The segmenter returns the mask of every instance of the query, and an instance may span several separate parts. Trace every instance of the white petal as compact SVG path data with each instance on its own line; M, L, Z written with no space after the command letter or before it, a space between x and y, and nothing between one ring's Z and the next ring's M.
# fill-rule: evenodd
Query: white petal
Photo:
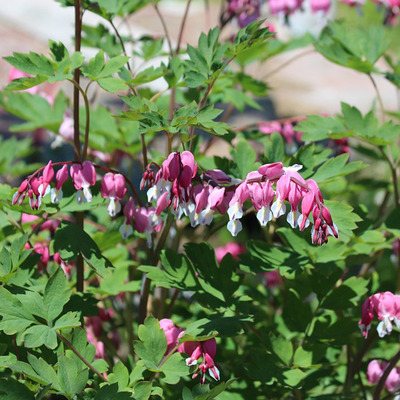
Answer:
M298 217L297 221L299 228L301 225L304 217L303 214L300 214ZM310 221L307 217L306 220L304 228L305 229L310 225Z
M110 197L109 205L108 205L107 209L110 216L113 217L118 214L121 210L121 206L118 200L114 200L116 199L114 197Z
M273 214L275 218L279 218L281 216L285 214L286 210L286 206L283 200L278 199L272 204L271 209L271 211Z
M264 206L257 212L257 218L262 226L266 226L269 221L271 220L272 216L272 214L269 208Z
M210 375L214 380L219 381L220 379L220 372L216 365L213 365L215 366L211 369L210 367L209 371ZM215 374L214 372L215 370Z
M290 224L292 228L296 228L298 225L298 211L290 211L287 216L287 222Z
M210 208L207 208L201 212L200 215L200 224L203 225L208 225L212 222L213 218L213 213Z
M234 237L242 230L242 225L240 221L241 220L235 219L230 221L229 221L227 225L227 228Z
M148 189L147 194L148 202L151 202L156 200L157 198L157 186L152 186L152 187Z
M85 196L87 202L91 202L92 200L92 194L90 189L89 186L85 186L84 185L83 190L84 198Z
M292 171L296 172L302 169L303 167L303 165L298 164L294 164L294 165L287 167L283 167L283 169L286 173L288 171Z
M133 229L131 225L127 225L125 221L124 222L121 226L119 230L123 238L123 239L127 239L133 232Z
M13 204L17 201L15 200L19 193L20 192L16 191L13 196L12 199L12 204Z
M190 357L185 360L187 366L192 366L197 364L197 360L193 360L192 362Z
M237 202L228 208L227 212L230 220L236 219L240 219L243 215L242 206L239 202Z
M83 194L82 190L78 190L76 194L77 202L79 204L85 203L86 199Z

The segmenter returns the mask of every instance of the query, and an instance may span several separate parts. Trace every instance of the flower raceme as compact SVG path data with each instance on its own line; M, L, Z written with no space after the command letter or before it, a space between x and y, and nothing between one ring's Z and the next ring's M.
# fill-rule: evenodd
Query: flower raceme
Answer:
M265 227L272 217L278 218L286 213L286 202L290 203L290 210L286 219L293 228L305 229L310 223L310 214L315 222L312 231L312 242L321 245L327 242L328 235L338 236L338 228L334 223L328 209L324 204L322 195L316 182L311 179L305 181L298 172L303 167L299 165L284 168L281 162L263 165L256 171L250 172L244 180L238 182L227 176L223 171L217 170L207 171L201 174L197 174L198 167L191 152L186 151L181 154L179 152L171 153L156 173L152 168L153 163L148 166L143 176L142 185L148 184L149 188L147 193L149 202L156 202L156 214L159 215L170 206L174 215L179 219L184 215L190 219L192 227L199 225L208 225L212 222L214 213L228 214L229 220L227 227L234 237L242 230L241 219L244 213L244 203L250 200L257 213L257 217L261 225ZM299 209L301 203L301 213Z
M220 379L220 373L214 361L216 354L217 345L216 344L215 337L204 341L187 341L182 343L178 348L179 340L183 335L185 330L177 326L169 319L162 319L160 322L160 327L165 333L167 340L167 349L165 355L167 355L177 347L178 352L187 354L189 356L186 360L186 366L192 366L197 364L199 359L202 358L203 360L200 364L197 371L193 374L192 378L195 379L201 370L202 375L201 378L201 384L205 383L206 372L209 371L210 376L217 381Z
M317 183L313 179L304 180L299 172L301 165L286 167L280 162L262 165L257 171L250 172L244 180L233 179L224 172L217 169L198 173L198 166L191 151L177 152L170 154L156 172L154 169L155 163L149 164L144 172L141 187L148 186L147 196L149 202L156 202L155 206L145 207L137 207L131 197L122 210L125 218L120 230L124 239L133 233L132 225L140 233L147 233L149 246L152 234L160 231L163 223L162 214L168 207L178 220L184 215L189 218L193 228L199 225L209 225L213 220L215 212L229 217L227 228L234 237L242 230L241 218L244 214L245 202L251 202L261 226L266 226L273 217L278 218L286 213L286 203L291 206L286 218L291 227L303 230L311 224L311 214L313 222L311 241L320 245L327 243L329 234L338 237L338 230L324 201ZM51 160L46 166L40 169L23 181L13 196L12 204L21 204L27 195L32 209L39 209L43 197L50 193L51 201L58 202L63 196L62 187L70 176L77 191L77 200L79 204L85 201L90 202L92 198L91 188L96 182L96 168L101 168L88 161L81 163L69 162L53 164L63 166L55 174ZM121 210L120 204L127 191L125 177L121 174L109 172L104 175L100 187L101 197L109 199L107 211L114 218ZM51 183L55 176L55 185L51 190ZM68 173L67 164L72 164Z
M380 321L377 327L377 330L380 337L384 337L386 334L390 334L393 328L391 323L394 323L397 328L400 328L400 296L389 292L385 292L381 293L377 293L367 298L363 304L362 309L362 317L359 322L359 326L364 337L367 338L370 327L375 315Z
M367 370L367 379L370 384L374 384L378 383L384 372L388 364L386 361L382 363L376 360L372 360L368 365ZM385 386L388 392L392 392L397 391L400 387L400 365L391 370L385 382Z

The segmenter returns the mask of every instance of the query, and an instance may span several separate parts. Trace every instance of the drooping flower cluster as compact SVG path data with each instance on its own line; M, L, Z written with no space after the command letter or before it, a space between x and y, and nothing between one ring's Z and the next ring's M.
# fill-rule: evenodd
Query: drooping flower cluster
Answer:
M377 328L379 336L383 337L387 334L391 333L393 328L392 324L394 323L397 328L400 328L400 296L387 291L382 293L377 293L367 298L363 304L362 309L362 317L359 322L359 326L364 337L367 337L371 324L375 315L380 321Z
M247 200L251 201L257 213L257 218L262 226L266 226L273 216L277 218L285 214L286 210L285 202L288 201L291 207L286 219L293 228L305 229L310 223L309 215L313 215L312 242L321 245L327 242L328 235L338 236L338 230L332 219L330 212L324 205L322 195L316 182L311 179L305 181L298 172L303 167L298 165L285 168L281 162L263 165L256 171L250 172L243 181L236 183L221 170L209 170L199 175L193 155L186 150L182 154L176 152L169 155L155 175L150 164L146 169L142 182L142 187L146 184L150 186L147 193L149 202L156 201L157 205L155 214L159 215L170 206L176 217L181 218L183 214L189 218L193 227L199 225L208 225L212 222L214 212L227 213L229 217L227 228L234 237L242 230L241 219L243 215L244 204ZM298 208L301 202L301 214Z
M240 28L243 28L260 17L260 0L228 0L227 9L229 17L233 17L236 18Z
M372 360L368 365L367 372L367 379L370 384L374 384L378 383L384 372L389 363L385 362L380 362L376 360ZM400 365L391 370L385 382L385 386L388 392L392 392L396 391L400 389Z
M177 349L178 352L186 354L189 356L186 360L187 366L197 365L199 359L202 358L203 361L200 364L197 371L193 374L192 379L195 379L201 371L201 384L205 383L206 372L208 371L211 377L217 381L220 379L220 372L214 361L217 347L215 339L212 338L204 341L187 341L181 344ZM165 354L166 355L172 351L179 343L179 339L183 336L185 331L181 328L177 326L169 319L162 319L160 322L160 328L164 330L167 340L167 350Z
M298 10L302 9L304 0L269 0L268 3L271 14L286 18ZM313 13L321 12L322 13L327 13L331 6L331 0L310 0L310 8Z
M57 165L64 164L55 174L52 162L50 160L47 165L23 181L13 196L12 203L21 205L26 196L29 198L29 203L32 209L40 209L43 197L50 193L51 203L57 203L62 199L63 195L62 187L70 176L77 192L76 197L79 204L92 201L91 187L96 184L97 177L96 172L97 166L88 160L82 163L70 162L54 164ZM124 221L120 229L123 238L127 238L133 231L132 225L140 233L147 233L149 247L151 243L151 233L160 231L162 226L162 219L160 215L160 208L150 207L137 207L131 197L123 208ZM108 199L108 212L111 217L115 217L121 210L121 203L127 191L125 177L121 174L108 172L103 176L100 188L101 197ZM192 172L185 169L180 176L179 181L174 187L176 193L187 188L192 178ZM55 184L53 188L50 187L55 175ZM71 164L69 171L67 164Z
M296 152L300 145L301 145L305 142L302 139L304 132L298 131L296 128L296 123L291 122L283 120L282 122L276 121L265 121L258 123L258 128L261 133L266 134L270 134L277 133L281 135L285 142L286 146L286 151L288 154L292 154ZM328 147L334 150L335 155L339 155L350 151L347 138L340 139L328 139Z

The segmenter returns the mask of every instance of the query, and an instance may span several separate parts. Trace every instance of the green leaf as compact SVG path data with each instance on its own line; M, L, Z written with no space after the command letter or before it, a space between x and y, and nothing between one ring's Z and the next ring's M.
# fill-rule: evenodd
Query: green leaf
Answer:
M98 84L105 90L111 93L116 93L117 91L126 90L127 88L125 82L120 79L111 77L107 78L102 78L98 80Z
M165 333L160 327L159 321L152 316L148 316L145 321L144 324L139 326L138 335L140 341L136 341L135 346L135 351L138 357L142 359L147 368L153 371L159 371L159 364L167 349L167 341Z
M25 331L24 336L24 342L26 347L31 348L36 348L42 346L43 344L50 349L55 349L57 346L57 337L54 329L46 325L35 325L30 327Z
M271 136L271 140L267 140L266 144L265 155L266 158L268 163L278 162L283 160L284 159L285 151L285 146L284 141L281 135L277 133L273 133Z
M280 336L276 337L275 336L271 336L270 341L272 350L279 358L284 364L285 365L289 365L291 359L293 354L293 347L292 343L285 338Z
M298 131L304 132L304 135L302 136L302 140L307 141L317 141L325 139L333 135L337 138L348 136L347 130L343 123L339 121L333 117L328 117L318 116L312 115L314 116L307 116L307 119L305 121L301 121L297 126Z
M48 76L52 76L54 71L53 66L50 60L46 57L33 52L26 54L13 52L13 56L3 57L7 62L16 68L22 71L32 75L38 75L40 74Z
M225 390L234 382L235 382L235 379L231 379L226 382L222 382L216 386L211 390L208 393L202 394L193 398L193 400L212 400L214 399Z
M337 226L339 230L339 239L345 243L349 241L352 236L352 231L357 228L356 222L361 221L360 217L354 213L352 207L342 202L336 201L326 200L324 203L329 210L331 214L332 218L334 222Z
M0 296L1 300L0 305L0 314L3 318L0 322L0 330L4 331L8 335L12 335L16 333L24 331L28 327L33 323L37 322L33 316L28 312L22 304L16 297L3 287L0 287Z
M104 78L106 78L114 74L119 72L124 65L129 61L129 57L125 56L118 56L111 58L105 65L100 72L96 77L97 79Z
M92 79L96 79L100 72L103 68L105 63L104 62L104 53L101 49L96 55L96 56L90 59L87 66L86 66L81 69L84 76L86 76Z
M44 304L44 308L47 314L47 320L51 323L59 316L62 311L64 306L68 301L72 292L67 288L67 279L63 270L60 268L56 270L56 271L47 282L44 292L44 296L43 300Z
M306 376L307 376L302 370L293 368L284 372L283 371L284 381L286 385L293 387L297 387Z
M28 353L28 359L29 363L37 374L47 383L52 387L57 390L61 391L61 387L59 382L58 377L53 367L46 362L43 358L37 358L32 354Z
M119 362L115 364L113 370L112 374L109 375L108 379L109 383L117 383L119 391L123 391L124 389L128 387L129 381L129 374L128 370L125 366L120 360Z
M183 355L180 352L175 353L164 362L161 367L162 372L165 376L161 378L161 381L165 383L174 385L178 383L182 377L189 375L189 369L185 362Z
M94 399L95 400L130 400L134 398L131 393L123 392L119 392L118 389L118 385L116 384L110 384L112 385L105 384L97 393Z
M136 400L147 400L149 399L152 392L153 387L152 386L152 382L144 381L140 382L137 382L133 387L134 393L133 398Z
M138 269L147 273L149 278L156 283L157 286L169 288L176 288L182 290L194 290L197 286L197 280L195 272L192 265L184 255L177 254L168 248L161 253L160 260L164 270L160 269L159 267L147 266L142 266Z
M65 355L60 355L58 359L59 361L58 378L63 392L67 394L69 397L73 397L76 394L81 392L85 387L87 383L88 377L88 371L85 365L85 369L79 368L76 362L72 359ZM80 360L78 361L83 365ZM77 357L74 354L73 357Z
M193 243L186 243L184 246L187 255L198 273L198 279L200 286L197 290L194 296L202 303L208 305L215 310L221 307L227 307L236 301L233 295L240 285L241 277L236 273L237 263L230 254L225 257L219 266L216 260L214 250L206 243L197 244Z
M60 253L61 258L67 262L75 260L79 253L81 253L86 262L100 275L104 274L106 268L108 268L112 266L110 262L102 255L100 250L97 245L89 235L76 225L67 221L63 221L59 228L57 229L54 240L54 251Z
M79 317L76 312L68 312L64 314L60 317L60 318L56 320L54 324L54 328L55 330L59 329L60 330L64 329L68 329L81 326L80 318Z
M303 368L307 368L311 366L313 362L313 355L312 351L308 351L303 348L301 346L296 349L293 359L293 364L298 367Z
M237 165L240 172L239 178L244 179L248 173L257 169L256 156L255 152L251 145L245 140L240 140L236 147L236 151L233 155L233 158Z
M9 129L14 132L18 132L31 131L40 128L45 128L57 133L64 117L64 113L66 109L65 96L61 92L57 97L53 108L48 101L41 96L32 94L25 92L14 93L14 92L0 93L0 103L4 109L13 114L28 122L14 125Z
M332 291L326 298L322 303L321 307L328 309L339 310L345 310L352 307L357 304L356 299L358 299L367 293L368 289L369 280L363 278L351 277L346 280L339 286Z
M345 153L333 158L328 159L323 165L318 168L318 169L312 177L317 183L329 182L338 178L352 173L360 170L368 166L361 161L356 161L349 163L347 163L350 154Z
M41 75L37 75L36 77L31 77L33 78L28 77L20 78L12 80L12 82L6 86L5 90L26 90L36 86L48 80L49 79L45 76Z
M11 379L0 379L0 400L35 400L34 393L29 390L26 386L21 383L10 378Z

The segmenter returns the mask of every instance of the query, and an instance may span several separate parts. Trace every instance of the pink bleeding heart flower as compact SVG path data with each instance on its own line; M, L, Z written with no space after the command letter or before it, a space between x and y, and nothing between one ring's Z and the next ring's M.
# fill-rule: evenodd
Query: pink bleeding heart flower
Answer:
M26 193L28 186L28 181L26 178L21 184L18 189L17 192L15 192L12 198L12 204L15 205L18 201L19 205L21 205L26 195Z
M190 356L186 360L186 365L191 366L196 365L199 359L203 357L203 360L199 366L199 371L193 374L192 378L195 379L201 370L202 375L201 380L201 384L205 384L205 373L209 371L210 376L217 381L220 379L220 374L219 370L214 361L216 355L216 351L217 347L216 342L214 338L204 341L200 342L196 341L190 342L184 342L178 349L179 352L188 354Z
M123 210L123 213L125 217L125 219L119 230L123 238L126 239L133 233L132 225L132 220L136 213L136 206L132 197L130 197L128 201Z
M167 349L165 353L166 356L169 353L178 345L179 341L179 336L184 330L173 323L172 320L168 319L164 319L160 320L160 327L164 332L166 336L167 340Z
M367 298L363 304L362 309L362 316L359 322L359 326L365 338L368 336L368 331L375 314L380 321L377 327L377 330L380 337L384 337L386 334L390 334L393 328L391 323L394 323L397 328L400 328L400 296L394 294L390 292L385 292L383 293L377 293Z
M148 247L151 247L152 239L151 234L154 232L160 232L162 225L162 220L160 216L156 214L156 207L145 208L147 207L141 207L136 209L135 215L135 219L133 223L136 230L140 233L147 233L147 243Z
M215 249L215 252L218 263L220 263L226 254L231 254L237 260L239 255L245 252L245 246L235 242L228 242L228 243Z
M42 184L42 177L38 178L34 177L30 180L29 187L30 187L27 192L29 199L29 203L31 208L34 209L40 209L42 197L39 191L39 188Z
M195 162L195 160L193 154L189 151L183 151L180 157L181 161L182 167L180 174L179 181L180 185L184 188L187 188L191 182L191 181L196 175L198 166Z
M372 384L376 384L378 382L382 375L384 371L384 365L376 360L372 360L368 365L367 370L367 376L368 382Z
M51 201L52 203L56 203L60 201L63 197L63 194L62 187L67 180L69 176L67 165L64 165L61 169L57 171L56 176L56 182L55 187L51 189Z
M243 215L243 204L250 196L246 180L244 181L237 186L233 196L229 204L229 207L227 211L229 217L229 221L227 225L227 228L233 236L237 236L237 235L242 229L242 225L240 221Z
M109 215L113 217L121 211L121 206L119 201L122 200L127 190L125 186L125 179L123 175L119 174L108 173L105 174L101 183L100 190L101 194L103 198L109 198L109 204L107 208Z
M38 263L38 271L42 273L43 268L46 268L50 259L50 253L49 248L47 243L43 242L44 243L35 243L33 247L33 249L36 253L40 255L40 263Z
M282 130L282 127L280 123L275 121L271 121L273 122L263 122L259 123L258 127L261 133L266 134L271 134L275 132L281 134Z
M392 392L397 391L400 387L400 368L398 367L394 367L390 372L386 380L385 385L387 391Z
M90 202L92 199L92 194L89 187L96 183L96 174L94 166L90 161L85 161L81 164L73 164L70 169L70 174L73 181L75 188L78 190L77 195L77 199L79 205L84 201Z
M320 11L324 13L327 13L329 10L331 6L331 0L310 0L311 9L313 13L316 13Z
M267 287L271 289L280 285L282 277L281 279L281 277L278 270L272 270L274 271L269 271L264 273L265 279L265 283Z
M67 277L68 279L71 275L72 267L72 265L67 263L63 260L58 252L55 252L53 256L53 260L58 264L59 264L63 271Z
M38 189L39 193L42 198L48 194L50 193L50 186L49 186L54 177L54 170L52 165L52 161L49 161L43 171L42 176L41 184Z

